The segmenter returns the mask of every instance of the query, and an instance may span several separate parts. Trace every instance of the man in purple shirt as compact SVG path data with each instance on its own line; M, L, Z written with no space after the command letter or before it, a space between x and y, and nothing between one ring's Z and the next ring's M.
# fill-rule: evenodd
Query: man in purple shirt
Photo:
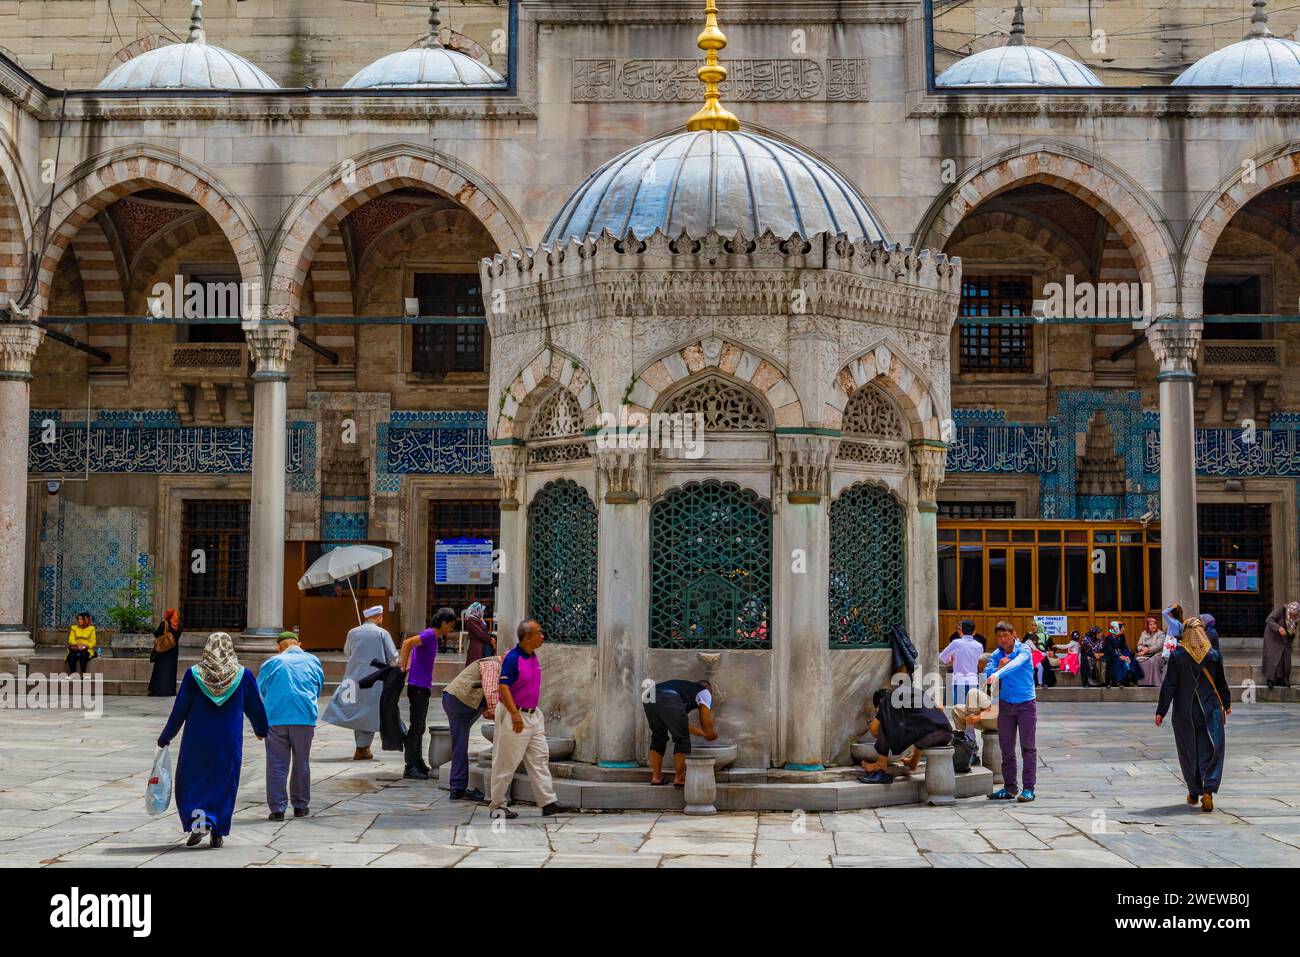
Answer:
M525 620L517 628L517 644L503 659L499 682L500 698L493 744L489 812L492 817L517 818L518 814L507 806L513 777L520 764L524 764L532 789L536 805L548 816L568 811L557 802L548 765L549 755L543 715L539 706L541 682L541 665L535 653L545 639L540 624L534 620Z
M434 665L440 640L452 631L457 617L452 609L444 607L437 610L430 620L429 627L418 635L405 639L400 650L399 667L408 673L407 694L409 705L409 730L404 740L405 766L404 778L428 781L430 772L423 754L423 742L433 681Z

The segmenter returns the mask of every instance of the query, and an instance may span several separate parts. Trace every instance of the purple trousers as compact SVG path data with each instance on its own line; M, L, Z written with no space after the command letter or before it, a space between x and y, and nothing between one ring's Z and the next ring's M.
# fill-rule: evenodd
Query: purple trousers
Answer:
M1002 752L1002 774L1005 789L1014 793L1017 789L1016 738L1018 732L1023 761L1024 789L1035 790L1037 753L1036 744L1036 701L1030 700L1025 702L1011 704L1004 701L999 701L998 726L999 741Z

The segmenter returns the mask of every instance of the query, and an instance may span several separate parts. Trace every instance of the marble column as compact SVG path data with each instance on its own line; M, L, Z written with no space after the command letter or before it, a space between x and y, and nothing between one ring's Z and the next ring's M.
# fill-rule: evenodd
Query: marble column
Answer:
M830 705L829 596L829 490L831 466L838 447L838 440L813 433L777 436L777 488L772 559L773 581L773 618L772 639L774 695L778 729L777 758L787 770L811 771L824 769L827 757L826 728Z
M249 538L248 611L246 626L237 645L242 652L275 652L277 645L276 636L284 629L283 610L286 513L287 397L290 361L297 336L296 328L286 323L263 321L245 332L254 365L253 456Z
M1193 364L1198 352L1203 324L1198 321L1159 319L1147 329L1147 338L1159 367L1160 467L1161 592L1163 604L1181 603L1187 615L1199 613L1198 551L1196 502L1194 374Z
M908 564L908 582L909 602L912 609L912 622L908 631L919 654L918 670L921 676L939 673L938 651L937 504L937 492L945 474L947 446L941 440L919 439L909 443L916 485L916 501L915 542L909 549Z
M524 506L526 449L521 445L494 445L491 449L492 466L500 488L500 534L497 590L495 611L498 637L497 654L503 655L516 644L516 629L527 613L526 576L526 534L527 512Z
M34 643L24 620L27 559L26 526L28 494L28 452L31 367L45 332L32 323L0 323L0 658L27 658L34 652Z
M646 491L647 452L640 448L597 448L599 529L598 546L598 691L599 721L598 764L604 767L625 768L638 766L636 743L638 727L644 719L641 703L641 682L647 677L649 500Z

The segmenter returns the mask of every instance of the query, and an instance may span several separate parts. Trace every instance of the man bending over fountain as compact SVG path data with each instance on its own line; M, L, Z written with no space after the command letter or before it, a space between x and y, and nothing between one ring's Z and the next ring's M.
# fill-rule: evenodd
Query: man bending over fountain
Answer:
M677 786L685 786L685 756L691 752L691 734L697 735L709 741L718 739L711 712L713 701L711 684L707 681L696 682L683 679L673 679L656 684L653 699L644 703L644 710L651 729L650 757L651 783L658 786L667 783L663 774L663 760L668 738L673 740L675 776L672 783ZM700 727L690 724L689 713L698 708Z
M946 747L952 743L953 732L942 710L923 706L922 696L905 693L896 696L889 687L876 690L872 700L875 713L868 726L868 733L875 737L876 760L871 762L865 760L861 762L865 774L858 779L863 783L889 783L892 779L886 770L890 753L901 756L911 748L913 753L901 762L908 773L915 771L924 748Z

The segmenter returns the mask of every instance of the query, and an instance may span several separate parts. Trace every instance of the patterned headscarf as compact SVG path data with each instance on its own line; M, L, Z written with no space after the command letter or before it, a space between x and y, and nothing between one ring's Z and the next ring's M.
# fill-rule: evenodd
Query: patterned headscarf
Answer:
M235 653L233 641L229 634L222 632L217 632L210 635L207 641L200 661L194 668L194 673L205 693L217 704L222 703L242 676L243 668L239 663Z
M471 604L463 613L463 617L476 619L482 622L486 609L485 605L476 601Z
M1293 634L1300 622L1300 602L1290 602L1285 606L1286 610L1286 628L1289 635Z
M1187 619L1183 624L1183 630L1180 642L1180 646L1184 648L1196 663L1200 663L1211 650L1212 646L1203 623L1199 617L1193 617Z

